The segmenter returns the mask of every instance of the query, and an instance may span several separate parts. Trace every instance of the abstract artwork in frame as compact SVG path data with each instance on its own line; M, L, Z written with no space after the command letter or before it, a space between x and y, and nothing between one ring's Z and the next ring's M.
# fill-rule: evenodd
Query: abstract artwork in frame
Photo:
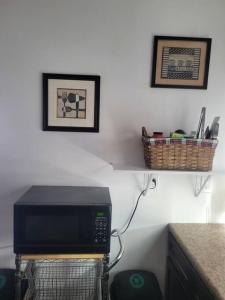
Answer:
M80 75L58 74L43 73L43 130L56 131L67 131L90 132L99 132L100 86L100 76L94 75Z
M211 44L211 39L209 38L174 37L162 36L155 36L154 39L153 64L152 71L152 80L151 85L152 87L173 88L206 89L207 89Z

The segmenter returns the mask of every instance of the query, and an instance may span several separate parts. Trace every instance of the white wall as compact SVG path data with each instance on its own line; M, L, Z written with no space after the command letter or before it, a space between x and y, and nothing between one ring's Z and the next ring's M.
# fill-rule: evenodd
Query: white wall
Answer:
M127 218L140 191L142 176L114 173L108 162L134 164L143 163L140 135L141 126L145 125L152 130L162 130L167 132L179 128L191 130L196 128L201 107L206 105L209 123L215 115L221 115L220 142L215 161L215 170L224 170L225 128L225 70L224 66L225 56L224 14L225 4L224 0L169 0L38 0L0 0L0 138L0 245L12 245L12 215L13 203L33 184L74 185L90 185L109 186L113 203L113 227L120 227ZM150 193L142 200L129 232L124 238L126 246L126 255L117 269L138 268L146 268L154 270L162 283L163 282L166 247L165 225L169 222L204 222L209 201L204 194L198 199L193 197L191 177L187 176L174 176L162 175L160 179L160 190L156 193ZM100 133L80 133L46 132L41 131L42 112L41 72L77 74L101 74L101 98ZM155 34L162 35L209 37L213 38L208 90L150 89L150 77L152 50L152 39ZM0 251L0 266L8 265L9 249ZM116 253L116 244L113 240L112 254ZM214 195L215 204L222 194ZM223 179L217 183L217 187L222 187Z

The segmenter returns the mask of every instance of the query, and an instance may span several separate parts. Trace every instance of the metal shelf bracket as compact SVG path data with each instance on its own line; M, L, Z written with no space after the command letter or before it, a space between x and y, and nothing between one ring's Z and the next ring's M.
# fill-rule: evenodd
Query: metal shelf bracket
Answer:
M210 179L212 175L195 175L194 192L194 196L197 197L200 195L203 190Z
M146 196L152 185L152 179L154 175L158 175L158 177L161 173L162 175L169 174L174 175L172 174L185 175L191 175L194 180L193 181L193 186L194 196L197 197L201 194L206 186L206 185L210 179L212 177L213 173L212 171L198 171L176 170L154 170L148 169L144 167L120 165L114 165L112 162L112 166L115 171L127 173L140 174L144 174L144 179L142 187L145 191L142 196Z

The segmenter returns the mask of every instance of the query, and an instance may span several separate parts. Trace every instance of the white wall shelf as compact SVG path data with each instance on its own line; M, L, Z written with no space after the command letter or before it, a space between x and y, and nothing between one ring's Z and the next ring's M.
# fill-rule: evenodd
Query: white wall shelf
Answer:
M195 176L194 193L195 197L198 197L201 193L213 174L212 170L208 172L206 171L196 171L176 170L156 170L150 169L143 167L132 166L124 165L120 165L112 164L111 162L112 168L113 166L114 171L119 172L127 173L140 174L145 174L148 178L146 186L147 190L151 181L150 179L153 174L162 175L169 174L174 175L178 174L179 175L188 175Z
M125 165L121 165L111 164L114 170L114 171L132 173L143 173L162 174L180 174L198 175L203 176L212 175L213 173L213 171L205 172L207 171L196 171L178 170L158 170L150 169L143 167L131 166Z

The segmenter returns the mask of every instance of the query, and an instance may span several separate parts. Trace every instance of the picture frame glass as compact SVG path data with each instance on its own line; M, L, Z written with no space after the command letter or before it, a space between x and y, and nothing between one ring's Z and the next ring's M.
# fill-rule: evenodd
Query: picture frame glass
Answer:
M43 73L43 130L58 131L76 131L99 132L99 114L100 106L99 108L100 98L100 76L96 75L80 75L58 74Z
M193 88L206 89L207 87L210 52L211 46L211 39L203 38L193 38L171 37L156 36L154 46L152 81L152 87L160 87Z
M75 80L77 81L65 80L49 79L48 84L48 97L49 101L48 118L48 122L49 126L86 127L94 127L94 95L95 89L93 81L89 81Z

